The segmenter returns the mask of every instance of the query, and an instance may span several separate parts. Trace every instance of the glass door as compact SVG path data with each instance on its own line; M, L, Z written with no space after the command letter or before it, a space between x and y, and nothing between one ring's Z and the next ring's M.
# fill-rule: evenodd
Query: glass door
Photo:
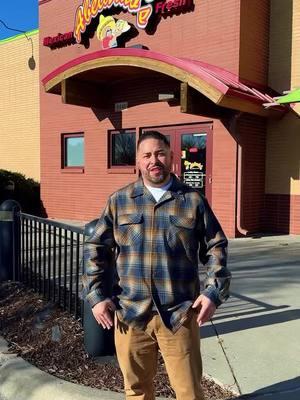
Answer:
M180 177L183 182L190 186L201 190L204 196L205 194L206 166L206 151L207 133L184 133L180 135L181 156L180 171Z
M195 125L155 127L142 129L142 133L151 130L156 130L167 136L170 142L171 149L174 155L172 171L185 183L189 186L196 188L210 201L211 197L212 171L212 124L193 124Z

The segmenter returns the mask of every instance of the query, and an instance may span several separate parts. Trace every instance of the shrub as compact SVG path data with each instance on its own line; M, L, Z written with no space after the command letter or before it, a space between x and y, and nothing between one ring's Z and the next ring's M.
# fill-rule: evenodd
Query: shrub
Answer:
M40 184L36 181L30 178L26 178L23 174L6 170L0 169L0 205L4 201L8 199L12 199L18 201L20 204L23 212L32 214L37 215L42 215L42 210L40 198Z

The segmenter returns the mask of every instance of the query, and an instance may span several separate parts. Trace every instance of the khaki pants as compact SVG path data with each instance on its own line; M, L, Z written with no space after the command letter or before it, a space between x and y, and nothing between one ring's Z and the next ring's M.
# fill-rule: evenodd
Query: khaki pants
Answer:
M159 315L154 314L144 330L142 330L130 327L115 318L115 341L117 356L121 370L123 374L125 391L127 400L155 400L154 392L153 381L157 369L158 349L161 351L166 367L170 382L176 394L176 400L204 400L203 394L200 382L202 374L202 366L200 350L200 344L199 329L196 320L196 313L192 312L189 318L178 331L174 334L164 326Z

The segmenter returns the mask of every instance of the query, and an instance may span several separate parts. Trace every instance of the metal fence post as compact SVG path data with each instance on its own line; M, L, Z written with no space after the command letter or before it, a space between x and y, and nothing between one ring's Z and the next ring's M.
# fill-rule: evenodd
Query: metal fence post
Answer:
M21 209L20 205L17 201L13 200L6 200L1 204L0 209L0 281L13 280L18 279L18 273L19 247L19 243L20 239L18 236L19 232L17 219L19 218L18 215Z
M19 207L15 207L14 206L12 218L13 216L13 279L14 281L18 281L20 280L21 248L21 224L20 211L21 211Z
M84 345L86 350L88 354L94 357L111 355L115 354L114 337L114 329L112 328L109 330L103 329L97 322L93 315L91 307L85 298L83 308L84 308L83 317L84 341ZM85 226L85 236L87 237L91 236L94 231L98 219L92 221ZM85 265L83 265L83 273L85 273Z

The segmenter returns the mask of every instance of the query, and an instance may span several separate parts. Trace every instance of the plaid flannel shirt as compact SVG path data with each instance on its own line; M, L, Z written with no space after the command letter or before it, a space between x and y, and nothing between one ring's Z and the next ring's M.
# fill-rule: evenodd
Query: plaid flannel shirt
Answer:
M207 267L207 277L203 294L207 296L218 306L229 297L230 273L226 267L227 251L227 241L217 220L204 197L197 190L183 184L174 175L172 185L157 203L154 198L140 179L111 195L91 237L86 240L84 249L85 271L84 280L87 292L87 299L92 307L109 296L117 302L118 318L128 324L143 328L153 309L157 310L166 326L175 332L186 319L188 311L200 292L198 265L198 259ZM115 281L113 286L111 280Z

